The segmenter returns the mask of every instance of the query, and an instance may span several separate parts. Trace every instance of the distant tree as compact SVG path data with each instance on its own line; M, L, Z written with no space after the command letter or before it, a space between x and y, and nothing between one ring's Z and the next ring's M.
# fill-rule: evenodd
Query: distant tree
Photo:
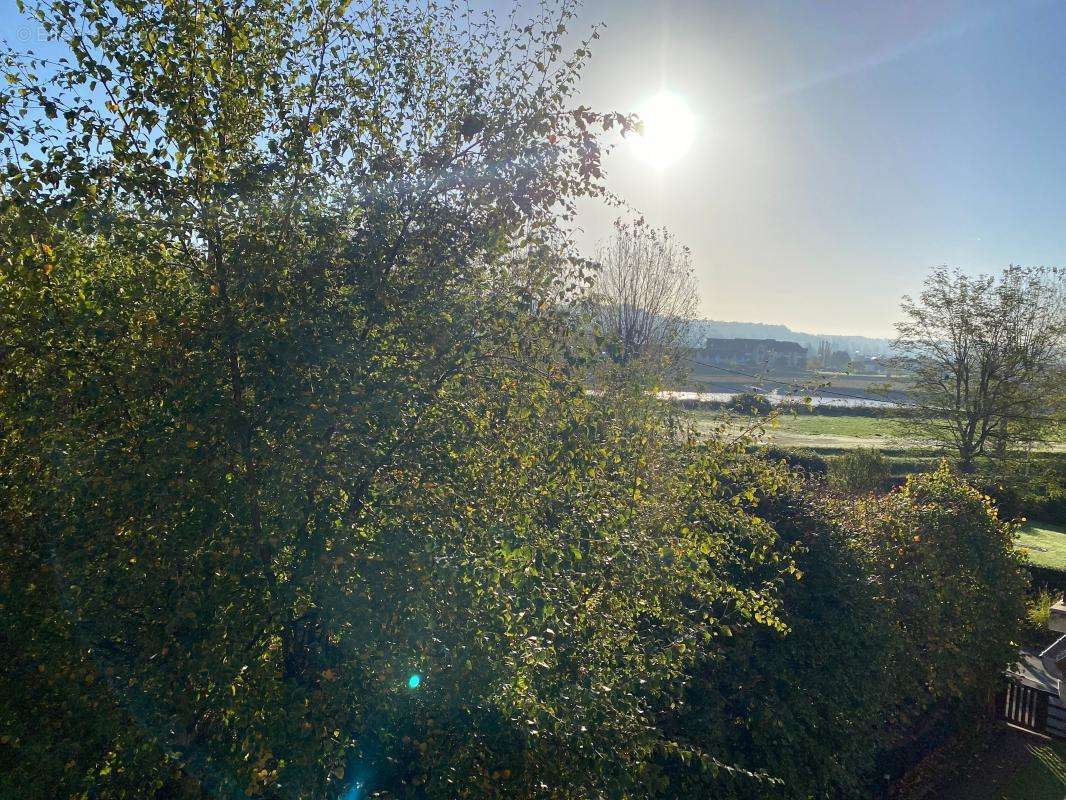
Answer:
M851 362L851 356L847 351L843 350L832 351L829 362L829 366L835 370L846 370L849 366Z
M1004 452L1013 444L1041 440L1052 426L1054 385L1063 358L1064 332L1064 271L1056 269L1009 266L998 276L970 276L943 266L931 272L918 298L903 297L903 321L897 324L898 335L894 343L899 362L913 373L912 396L922 412L914 417L925 435L956 451L959 468L971 472L979 456Z
M831 354L831 344L827 341L823 340L819 345L817 358L819 368L826 368L830 366Z
M675 365L680 348L684 347L688 328L696 308L697 296L689 249L679 243L665 228L655 229L641 219L631 223L616 221L614 235L610 242L601 248L598 258L601 266L596 286L596 303L601 330L608 340L608 348L616 363L630 365L638 361L654 368Z

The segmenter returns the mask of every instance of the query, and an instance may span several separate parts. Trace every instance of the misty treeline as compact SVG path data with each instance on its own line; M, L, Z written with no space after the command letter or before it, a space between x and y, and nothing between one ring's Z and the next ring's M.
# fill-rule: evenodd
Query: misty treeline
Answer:
M590 329L594 272L573 254L567 229L577 199L601 194L605 138L633 121L574 105L589 41L564 48L570 3L498 20L471 15L461 3L53 1L25 9L65 57L3 54L0 319L0 796L14 798L509 798L867 796L921 728L983 707L1011 653L1023 577L1009 525L945 467L885 497L831 501L741 439L698 438L671 410L624 380Z

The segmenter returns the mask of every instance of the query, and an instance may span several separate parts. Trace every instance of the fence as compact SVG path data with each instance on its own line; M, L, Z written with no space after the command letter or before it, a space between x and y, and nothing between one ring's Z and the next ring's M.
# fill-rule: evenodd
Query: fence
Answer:
M1046 733L1048 725L1050 697L1048 693L1011 681L1000 695L997 705L1001 717L1012 724L1037 732Z

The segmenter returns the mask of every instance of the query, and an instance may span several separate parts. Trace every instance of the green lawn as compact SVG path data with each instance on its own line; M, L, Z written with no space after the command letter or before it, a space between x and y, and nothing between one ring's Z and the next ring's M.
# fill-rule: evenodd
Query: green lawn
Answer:
M908 429L906 421L896 417L805 414L792 414L782 411L776 418L776 425L766 427L766 437L771 443L788 448L811 448L825 453L860 447L902 451L930 450L927 443L916 437ZM722 411L695 410L687 412L701 429L708 430L720 423L724 415ZM1039 447L1036 451L1066 452L1066 434L1053 442Z
M1062 800L1066 795L1066 742L1055 741L1041 745L1029 744L1028 749L1030 756L1006 782L996 800Z
M1010 729L1003 729L986 753L959 779L935 795L938 800L1064 800L1066 796L1066 742L1045 740Z
M1036 565L1057 569L1066 570L1066 526L1057 525L1041 522L1029 522L1022 530L1019 537L1019 546L1027 549L1029 553L1029 559Z
M809 436L850 436L876 439L901 438L908 435L904 421L898 418L883 418L866 416L794 415L783 413L778 418L775 430Z
M767 438L774 443L786 447L800 447L822 449L844 449L858 447L869 447L895 449L906 449L915 445L908 439L904 422L898 418L864 416L791 414L783 412L776 419L776 424L767 427ZM691 415L699 427L709 429L721 421L722 411L691 411Z

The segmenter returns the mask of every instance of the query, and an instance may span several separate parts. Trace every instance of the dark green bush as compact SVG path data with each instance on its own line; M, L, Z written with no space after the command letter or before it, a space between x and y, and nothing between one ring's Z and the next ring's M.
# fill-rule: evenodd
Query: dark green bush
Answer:
M1025 516L1025 509L1031 506L1032 499L1027 503L1024 494L1023 487L1013 480L1002 476L988 475L972 476L969 482L979 491L989 497L993 502L1001 518L1007 520L1015 519Z
M1013 474L1005 471L998 474L975 476L970 481L978 490L992 498L1002 518L1007 519L1025 518L1057 523L1066 523L1066 487L1063 482L1062 467L1056 461L1035 470L1032 474L1027 470L1020 470Z
M828 472L830 484L839 490L853 494L862 494L882 491L887 488L891 475L890 464L879 450L865 448L858 448L835 458L829 462Z
M1044 503L1043 518L1051 522L1062 524L1066 524L1066 488L1059 487L1050 491Z
M772 403L764 396L752 393L744 393L731 398L727 404L727 408L732 412L750 415L768 415L773 409Z
M915 730L936 727L943 738L959 731L980 712L1016 649L1013 641L1025 616L1024 568L1013 546L1014 528L998 519L984 497L943 466L939 470L910 479L898 492L859 499L827 500L797 485L763 501L759 512L794 551L796 570L782 585L780 618L788 628L752 628L723 642L721 657L698 664L683 709L669 720L670 736L758 776L734 773L725 783L673 763L664 766L673 798L708 796L745 800L873 797L885 789L885 772L895 778L915 762Z

